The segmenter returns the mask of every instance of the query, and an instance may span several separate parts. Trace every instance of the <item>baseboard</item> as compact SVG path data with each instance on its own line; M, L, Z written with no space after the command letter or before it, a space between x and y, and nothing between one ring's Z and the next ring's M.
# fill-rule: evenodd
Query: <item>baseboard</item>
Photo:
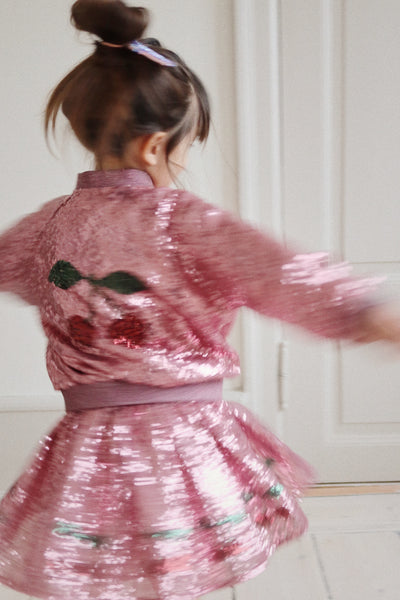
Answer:
M368 495L379 494L393 494L400 493L400 482L364 482L360 483L345 483L320 484L312 487L304 494L309 497L332 496Z

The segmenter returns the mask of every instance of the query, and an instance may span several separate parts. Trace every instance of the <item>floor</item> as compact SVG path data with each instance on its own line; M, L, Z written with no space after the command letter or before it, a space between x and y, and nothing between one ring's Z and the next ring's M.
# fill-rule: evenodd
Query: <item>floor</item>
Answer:
M227 589L205 596L203 600L400 600L400 493L325 497L309 497L304 500L304 508L310 520L310 531L300 540L283 547L272 557L268 568L263 574L233 590ZM27 600L26 597L0 586L0 600Z

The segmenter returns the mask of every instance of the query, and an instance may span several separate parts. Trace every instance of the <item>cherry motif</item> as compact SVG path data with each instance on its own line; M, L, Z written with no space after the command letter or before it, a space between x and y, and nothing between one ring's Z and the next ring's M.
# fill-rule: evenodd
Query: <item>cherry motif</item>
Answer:
M95 331L95 327L86 319L79 315L75 315L68 320L70 336L77 342L84 345L88 346L92 345L94 335Z
M149 575L158 576L164 575L168 573L168 569L166 567L166 559L159 559L148 563L146 566L146 571Z
M276 514L286 519L288 519L290 515L290 511L286 508L284 507L278 507L276 510Z
M199 523L200 527L205 529L212 528L215 524L212 523L211 519L210 519L207 517L202 517L199 521Z
M276 516L272 513L267 512L267 513L258 512L255 516L255 523L261 527L266 527L271 526L274 521Z
M214 557L217 561L221 561L227 558L227 557L235 555L240 553L241 551L241 547L237 542L234 542L226 544L215 552Z
M123 345L130 349L134 349L141 345L145 337L146 327L144 323L133 313L113 322L108 329L109 338L110 337L115 345Z

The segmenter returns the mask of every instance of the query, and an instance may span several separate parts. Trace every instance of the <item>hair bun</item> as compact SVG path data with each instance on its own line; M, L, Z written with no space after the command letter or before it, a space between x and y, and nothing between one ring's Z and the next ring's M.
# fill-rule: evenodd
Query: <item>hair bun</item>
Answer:
M128 7L120 0L77 0L73 5L71 11L71 19L77 29L91 33L97 36L104 41L116 44L124 44L137 39L141 38L147 26L149 19L149 14L147 9L138 7Z

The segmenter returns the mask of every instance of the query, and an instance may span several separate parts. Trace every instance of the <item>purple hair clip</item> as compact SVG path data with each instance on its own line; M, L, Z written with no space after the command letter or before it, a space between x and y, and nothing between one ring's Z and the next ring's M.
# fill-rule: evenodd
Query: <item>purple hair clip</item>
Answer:
M148 46L136 40L127 44L114 44L107 42L101 41L100 43L105 46L116 48L127 48L133 52L144 56L150 60L159 64L163 66L170 67L174 67L178 66L177 63L160 54Z
M128 45L129 49L134 52L144 56L150 60L159 64L163 66L172 67L176 67L177 63L171 60L160 54L151 48L140 42L135 40Z

